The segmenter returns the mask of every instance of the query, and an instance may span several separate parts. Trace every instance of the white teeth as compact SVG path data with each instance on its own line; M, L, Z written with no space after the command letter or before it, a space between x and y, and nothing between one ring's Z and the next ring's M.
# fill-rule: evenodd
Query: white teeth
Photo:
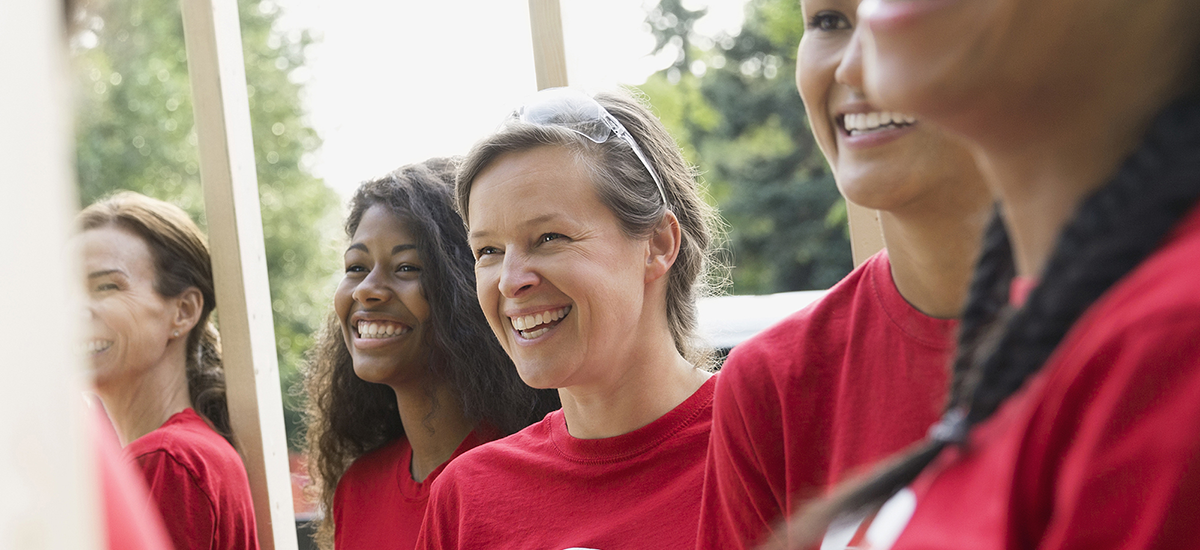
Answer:
M901 127L915 123L917 119L912 116L900 113L883 111L885 112L857 113L850 113L843 116L842 124L846 131L852 135L857 135L861 133L892 127Z
M386 338L407 332L408 328L400 324L388 322L376 322L360 321L357 325L357 330L360 338Z
M113 341L109 340L97 339L89 341L83 346L87 353L95 354L104 351L113 345Z
M514 329L520 332L522 336L527 339L533 339L547 332L552 327L544 327L531 332L525 332L529 329L560 320L570 311L570 306L566 306L555 310L546 311L531 315L510 317L510 321Z

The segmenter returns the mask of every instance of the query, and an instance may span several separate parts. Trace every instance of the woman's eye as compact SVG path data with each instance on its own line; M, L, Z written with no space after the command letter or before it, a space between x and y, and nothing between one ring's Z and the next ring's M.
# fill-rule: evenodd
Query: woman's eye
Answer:
M486 246L480 248L476 250L476 259L483 258L481 257L502 253L497 247Z
M367 270L362 266L357 264L353 264L346 267L344 272L348 274L353 273L362 273Z
M847 30L851 29L850 21L842 13L827 11L816 13L809 21L808 28L817 30L826 31Z
M562 238L565 236L555 233L547 233L540 236L538 240L539 243L545 243Z
M402 264L396 267L396 272L417 272L421 271L421 268L417 266L409 264Z
M116 290L119 289L117 285L113 283L102 283L95 286L95 291L100 292Z

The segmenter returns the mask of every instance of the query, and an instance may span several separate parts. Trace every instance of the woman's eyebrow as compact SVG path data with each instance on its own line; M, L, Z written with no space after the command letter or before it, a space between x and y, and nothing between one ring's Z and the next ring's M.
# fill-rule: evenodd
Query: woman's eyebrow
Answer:
M113 274L117 274L128 277L127 275L123 270L117 269L106 269L92 272L87 275L87 277L89 280L106 276Z

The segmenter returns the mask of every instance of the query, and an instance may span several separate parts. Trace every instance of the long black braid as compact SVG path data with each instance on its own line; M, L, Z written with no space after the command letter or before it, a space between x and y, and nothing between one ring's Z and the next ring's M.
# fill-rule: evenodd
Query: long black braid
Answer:
M1085 199L1061 234L1040 281L1021 308L1015 310L1008 305L1009 289L1015 272L1009 239L998 212L989 226L960 325L958 354L954 361L951 394L944 419L932 428L928 439L881 468L866 481L840 489L829 499L811 506L792 529L792 535L806 540L818 535L833 518L857 515L878 505L910 483L948 445L962 445L971 428L990 417L1004 401L1018 391L1041 368L1075 322L1104 293L1159 248L1169 231L1195 206L1200 195L1200 94L1193 94L1166 108L1154 121L1141 146L1123 164L1110 182Z

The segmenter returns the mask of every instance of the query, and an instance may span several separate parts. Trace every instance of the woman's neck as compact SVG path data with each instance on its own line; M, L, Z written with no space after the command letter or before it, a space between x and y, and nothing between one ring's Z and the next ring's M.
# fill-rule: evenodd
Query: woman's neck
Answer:
M955 318L960 316L979 249L981 236L991 212L992 196L978 174L973 174L970 178L940 185L937 193L933 193L900 209L879 212L881 227L891 266L892 276L899 292L912 306L927 315L938 318Z
M642 355L635 365L625 370L619 378L603 385L567 387L559 390L568 431L574 438L593 439L613 437L631 432L647 425L671 411L697 391L712 374L695 367L679 354L672 344L669 350L659 354L654 359L653 354Z
M1060 233L1071 219L1082 201L1109 181L1129 154L1138 147L1154 114L1148 113L1143 116L1111 116L1090 126L1082 125L1069 132L1061 132L1015 147L980 147L976 154L977 160L999 196L1011 242L1017 275L1039 279L1057 244Z
M1037 106L1021 105L998 110L973 121L968 131L977 163L1002 205L1018 275L1039 279L1063 229L1085 198L1109 181L1128 156L1139 146L1155 117L1179 92L1177 69L1164 49L1153 55L1153 50L1135 67L1113 64L1106 66L1110 74L1096 77L1090 93L1053 96L1048 90ZM1175 42L1178 37L1162 37ZM1130 47L1149 47L1145 44Z
M189 395L185 363L181 353L178 357L167 360L141 373L132 380L124 381L116 387L97 388L97 393L100 397L109 416L122 446L126 445L158 428L172 416L192 406Z
M454 453L475 426L465 418L459 399L446 385L437 386L431 394L422 383L403 386L393 386L405 435L412 449L411 474L415 481L422 482L436 469L452 457ZM437 405L434 409L434 398Z

